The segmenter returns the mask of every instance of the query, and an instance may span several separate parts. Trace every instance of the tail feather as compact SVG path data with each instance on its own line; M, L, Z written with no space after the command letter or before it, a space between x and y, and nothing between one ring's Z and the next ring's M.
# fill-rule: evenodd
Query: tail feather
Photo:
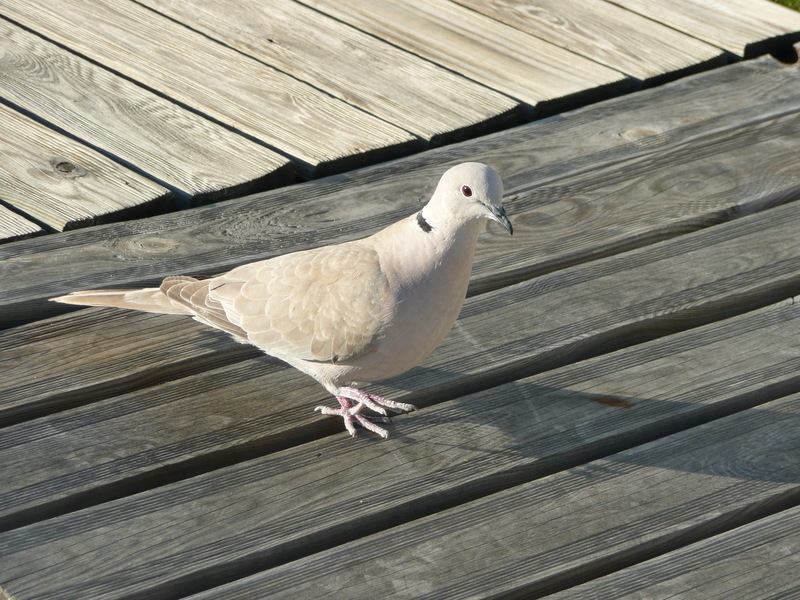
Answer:
M68 295L53 298L49 300L67 304L91 306L114 307L163 314L192 314L188 309L175 304L158 288L148 288L136 290L93 290L72 292Z

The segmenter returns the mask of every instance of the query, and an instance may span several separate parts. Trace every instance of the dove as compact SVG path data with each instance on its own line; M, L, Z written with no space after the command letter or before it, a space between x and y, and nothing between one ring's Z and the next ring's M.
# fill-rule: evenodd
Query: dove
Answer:
M420 364L442 341L454 325L465 300L478 236L486 219L497 221L513 235L513 228L503 207L503 180L493 168L479 163L462 163L444 172L433 194L421 210L368 237L334 245L299 251L239 266L222 275L202 280L186 276L167 276L157 289L77 291L51 300L74 305L115 307L149 312L190 316L202 323L232 335L238 342L249 343L312 377L337 399L339 407L316 406L315 411L342 418L349 435L356 436L356 424L386 439L389 431L377 424L389 422L387 410L407 412L417 409L414 405L384 398L358 389L361 384L394 377ZM376 415L363 414L368 409Z

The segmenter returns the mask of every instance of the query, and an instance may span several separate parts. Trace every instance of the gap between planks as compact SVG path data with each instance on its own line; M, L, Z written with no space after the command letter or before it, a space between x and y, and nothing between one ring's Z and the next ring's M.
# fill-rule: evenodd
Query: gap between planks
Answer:
M294 161L300 175L305 178L317 177L372 162L394 158L419 148L422 141L412 134L314 88L307 84L212 40L137 3L111 0L6 0L3 14L18 23L189 109L254 139Z
M57 239L50 235L36 242L21 242L0 249L0 268L8 278L27 271L27 286L8 289L2 301L5 326L66 310L44 299L73 290L105 287L112 273L117 286L149 285L173 273L219 273L239 264L306 247L351 239L383 226L413 210L448 163L479 159L499 167L507 180L509 191L542 187L529 193L543 207L562 197L569 204L572 187L566 178L665 151L718 130L757 121L769 110L781 112L796 103L797 67L784 67L768 58L685 79L669 86L596 105L547 123L539 123L362 171L178 215L167 215L140 222L99 228ZM540 264L542 251L552 254L531 228L555 225L568 234L574 211L553 216L542 210L546 222L518 223L519 234L509 243L539 245L532 259ZM80 277L67 278L70 256L65 243L81 254ZM480 278L485 239L479 248L476 272ZM574 154L574 139L582 139L582 153ZM753 94L768 105L751 106ZM198 253L197 236L201 234L205 251ZM644 243L635 235L627 243ZM684 122L689 112L694 122ZM341 223L350 223L343 234ZM497 263L486 267L497 272ZM598 246L588 251L593 256Z
M298 552L314 552L413 519L438 519L441 511L471 510L463 501L486 503L494 493L515 494L518 486L548 487L539 478L686 429L690 436L700 422L715 423L733 413L740 414L797 388L797 370L764 346L760 332L792 339L799 309L792 301L578 364L440 405L404 422L405 436L383 443L345 438L322 440L103 506L0 535L11 583L32 586L42 592L61 583L41 575L58 555L58 545L89 545L71 560L93 561L92 554L102 551L104 560L92 563L101 572L70 590L85 594L120 584L111 597L121 597L133 590L188 594L193 586L214 584L296 557ZM597 402L597 396L618 395L628 382L621 398L633 404L630 410ZM213 514L218 525L199 536L195 519L207 519ZM124 557L125 577L114 577L115 556ZM341 453L355 448L361 460L342 463ZM36 578L23 575L26 555L30 563ZM236 495L251 508L234 511ZM348 553L348 561L360 558L345 547L329 552ZM684 377L674 378L675 366L683 365ZM159 540L148 540L152 528L159 528ZM135 555L124 549L127 543L138 544ZM49 547L46 556L35 549L40 543ZM314 579L315 569L305 571L306 581ZM280 586L286 579L266 577ZM719 349L727 347L729 356L720 356ZM294 499L288 503L280 499L287 494ZM108 539L97 539L96 528ZM783 381L783 388L767 384ZM417 527L415 520L401 527Z
M119 312L114 317L123 326L132 326L135 333L137 327L144 327L143 335L147 335L148 323L162 322L176 332L175 337L166 342L173 343L179 340L184 343L186 352L192 352L191 358L184 361L182 367L178 352L167 353L162 344L154 344L152 340L143 347L151 347L155 358L142 357L140 361L134 361L131 372L123 376L97 379L84 372L80 377L76 376L69 380L59 379L64 376L58 369L57 364L68 369L75 359L74 342L67 342L68 351L60 358L58 347L50 338L45 343L46 352L51 378L43 380L26 368L21 379L9 372L5 383L18 390L6 393L2 408L3 420L10 422L39 415L50 410L60 410L77 402L90 402L110 393L128 391L132 382L139 381L141 385L163 379L166 372L184 376L214 366L235 362L247 356L247 352L231 342L210 342L215 338L196 333L196 326L192 323L180 325L178 320L168 317L145 316L140 314ZM720 169L715 161L711 163L711 168L719 172L713 174L703 167L703 161L690 156L687 160L694 168L699 167L705 179L707 197L705 207L717 196L725 203L733 202L732 207L722 204L723 214L719 215L715 211L703 218L713 223L723 219L725 214L744 214L789 198L794 188L790 187L788 192L782 188L781 178L776 179L780 185L770 184L763 186L771 191L764 199L753 199L752 182L758 179L749 175L748 169L758 165L750 156L754 154L767 162L767 169L775 169L775 156L764 146L755 153L751 147L743 146L736 149L746 162L737 170L742 172L732 178L730 170L733 163L727 162L727 168ZM43 329L36 326L10 332L2 342L7 354L23 341L21 337L49 329L67 341L71 325L69 318L65 317ZM550 256L568 251L575 246L574 240L567 239L566 247L561 243L563 230L557 227L549 241L546 228L537 243L544 242L542 256ZM594 173L589 173L586 178L591 182L601 179L600 192L591 192L601 198L625 199L628 192L622 192L613 185L609 189L602 188L609 183ZM662 174L649 163L645 163L639 167L646 179L656 182L676 179L673 172ZM622 176L616 178L627 187L634 199L641 195L639 186L630 184L634 169L627 167L621 170ZM102 365L112 373L116 370L112 362L120 352L122 347L110 351L107 358L99 358L91 363L91 369L97 369L96 365ZM504 244L498 244L497 261L511 262L503 252ZM738 179L742 179L741 193L738 189L731 190L728 186ZM769 215L782 214L793 215L795 209L789 208ZM33 358L32 348L28 347L26 365L30 365ZM774 124L778 131L786 131L783 123L779 121ZM21 404L15 398L24 390L25 401ZM708 235L710 239L725 233L715 234L715 228L710 229ZM770 215L754 221L769 224ZM610 211L612 221L618 226L614 211ZM642 215L652 221L652 214L645 211ZM791 174L794 163L790 160L787 164ZM700 216L689 213L692 220L696 221ZM722 183L722 188L715 191L716 182ZM232 346L237 349L231 355L227 349ZM639 232L638 236L647 239L646 232ZM609 241L604 238L599 241L606 245ZM164 363L164 356L174 357ZM529 261L528 255L523 253L522 258ZM783 154L780 145L777 156ZM487 267L486 272L491 273L493 269ZM26 377L34 379L25 383ZM720 232L729 231L725 227ZM793 181L791 175L787 182ZM465 308L465 315L469 309Z
M644 598L660 598L701 597L705 600L773 600L795 598L800 589L796 579L791 576L795 573L800 547L800 507L794 507L640 563L548 597L548 600L638 600Z
M164 211L174 207L174 196L165 188L148 178L140 175L102 154L0 103L0 126L7 135L0 144L0 198L20 213L52 230L60 231Z
M164 185L190 204L199 204L227 198L233 194L251 192L288 183L294 180L294 170L289 160L256 143L127 80L33 33L0 18L0 47L5 55L15 57L5 63L0 88L4 101L57 131L61 131L133 170Z
M402 377L376 386L376 392L425 406L514 379L749 310L800 291L796 265L785 253L800 214L800 206L792 204L664 243L586 265L469 300L452 335L427 363ZM200 449L218 466L328 434L339 424L325 424L309 410L309 396L321 393L313 382L289 369L259 373L259 359L149 389L78 411L83 417L64 415L65 421L94 422L97 418L89 415L127 404L136 413L152 404L152 412L141 412L155 423L176 423L174 438L147 441L147 447L172 447L168 454L157 452L159 469L169 464L181 478L203 464L192 455ZM110 366L116 365L116 345L121 344L120 327L106 328L103 316L110 311L93 311L99 332L114 333L103 346L98 344L98 334L76 322L77 331L93 341L93 358L111 350ZM30 357L24 368L35 376L45 368L71 376L71 361L60 367L49 354L37 359L43 367L35 368L36 356L23 346L20 350ZM116 423L103 416L113 444L125 438L114 431L142 431L142 425ZM239 399L218 427L216 418L202 422L205 412L218 413L232 394ZM165 342L178 344L171 359L180 361L183 353L193 354L190 344L170 334ZM174 414L196 415L201 421L181 433ZM34 434L41 425L35 422L4 431L9 444L26 428ZM147 364L150 360L123 350L119 365ZM80 360L80 339L63 341L72 359ZM276 413L264 392L269 388L283 410ZM541 319L541 315L558 315L556 327ZM96 434L79 437L98 445L103 437ZM127 477L137 478L143 454ZM100 456L120 455L119 449L100 450ZM66 450L48 450L44 456L64 456ZM749 256L747 270L742 270L741 256ZM125 347L141 347L135 340L127 340ZM124 313L109 313L124 323ZM150 316L142 323L168 319ZM137 432L132 449L142 442ZM11 386L27 389L10 379ZM54 414L53 423L63 420ZM116 477L125 472L117 467Z
M569 188L569 199L550 203L551 188L537 187L517 202L519 213L514 216L519 232L514 243L498 236L483 235L471 291L485 291L529 278L614 251L628 250L628 246L647 244L763 210L791 199L800 193L791 153L784 152L794 144L791 133L800 123L795 117L770 120L737 130L735 135L711 135L705 129L705 144L691 144L679 137L673 152L667 143L657 160L649 159L586 173L558 184L557 193ZM31 417L148 385L169 375L184 376L252 356L239 346L199 332L196 323L180 324L178 319L131 313L82 312L83 316L63 317L47 325L25 327L0 337L0 345L7 355L17 345L26 346L27 366L37 356L47 356L51 377L45 380L27 367L21 376L9 371L5 383L18 391L7 391L1 412L6 423ZM118 323L113 335L115 340L123 331L150 341L143 346L149 354L122 363L131 371L116 376L112 361L122 352L122 346L93 359L89 366L93 372L110 369L101 379L84 370L84 365L76 364L75 341L69 337L73 328L97 329L106 313ZM174 337L166 343L180 343L191 356L182 362L178 353L169 354L162 338L152 339L147 331L157 323ZM603 215L611 236L585 226L593 214ZM581 198L583 218L573 219L575 198ZM703 201L693 200L693 188L702 183ZM674 194L678 200L653 203L651 199ZM26 402L15 408L15 397L24 389ZM677 181L689 191L673 192L673 182ZM63 379L65 368L76 372L70 379ZM33 338L47 340L33 345L24 342ZM98 332L96 340L106 339L109 335ZM517 264L525 266L517 271L508 267ZM553 216L543 223L533 221ZM586 246L576 258L576 249ZM656 218L663 209L665 219Z
M321 597L333 584L350 599L382 597L398 585L410 596L432 598L537 598L790 509L800 502L796 460L792 463L792 449L798 443L796 421L800 412L800 394L796 394L584 464L272 569L242 581L194 596L191 600L207 600L232 597L267 598ZM771 471L770 459L788 468L782 472ZM375 565L381 566L381 575L375 576Z

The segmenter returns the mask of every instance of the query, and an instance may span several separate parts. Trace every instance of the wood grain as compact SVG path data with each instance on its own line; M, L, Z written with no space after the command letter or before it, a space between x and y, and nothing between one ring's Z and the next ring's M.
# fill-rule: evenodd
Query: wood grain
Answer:
M548 597L548 600L605 600L612 597L619 600L637 600L643 598L673 598L698 596L708 600L771 600L794 597L800 589L795 575L800 545L800 508L795 507L647 561Z
M788 508L800 498L800 467L795 454L799 440L800 394L795 395L616 454L481 499L270 570L259 577L191 597L195 600L218 598L323 598L333 589L347 598L389 597L399 589L410 597L452 598L539 597L592 576L770 514L777 509ZM364 494L363 503L373 500ZM380 567L380 578L373 574Z
M407 153L418 147L418 138L262 63L246 57L136 3L113 0L10 0L3 5L5 16L169 98L257 139L269 147L293 158L304 177L318 176Z
M654 0L612 0L616 4L726 50L741 58L749 58L790 44L800 39L800 13L770 0Z
M138 313L135 319L130 319L131 313L93 309L14 329L3 334L0 344L4 375L2 407L0 411L0 425L15 422L134 389L142 388L260 355L255 347L238 344L226 335L215 332L189 319L177 319L163 315ZM42 365L37 378L29 377L34 364Z
M293 175L289 160L210 121L180 107L98 66L6 21L0 21L0 51L2 55L0 87L3 97L41 120L86 142L156 180L194 203L222 199L233 194L259 190L289 182Z
M353 597L536 598L594 579L607 591L612 576L634 597L645 572L648 592L705 587L744 593L759 580L776 593L798 591L780 524L760 527L800 503L800 247L800 178L796 171L800 125L799 69L762 59L472 142L221 206L2 245L2 318L8 323L41 319L0 333L0 481L0 596L21 600L60 599ZM368 389L423 408L401 419L389 441L347 437L339 422L310 411L326 394L312 379L186 319L94 309L41 320L45 287L77 282L116 287L189 264L211 273L243 259L357 237L417 208L446 164L481 159L502 169L518 235L510 240L490 227L482 242L469 299L450 337L421 367ZM96 20L117 10L155 15L137 2L92 0ZM773 585L766 565L745 566L767 556L789 565ZM748 547L740 528L763 539L762 549Z
M2 205L0 205L0 242L4 243L23 239L44 233L44 230L38 225L26 219Z
M382 2L378 0L336 2L325 0L310 0L304 3L324 13L482 84L536 107L539 114L547 114L565 107L612 96L634 87L635 83L621 73L598 64L550 43L467 9L447 0L432 0L425 2Z
M523 117L520 103L314 10L292 0L269 0L264 2L231 4L222 0L183 2L175 0L146 0L144 4L238 50L331 94L434 144L454 141L512 124Z
M694 136L689 140L677 135L673 144L664 142L658 153L567 178L555 189L567 197L561 200L546 186L523 192L514 217L518 232L511 240L499 233L483 236L472 289L488 290L607 253L617 252L769 208L800 196L800 179L797 175L795 153L800 132L800 116L793 114L772 120L763 106L755 109L766 121L751 125L718 132L703 128L704 137ZM114 367L118 351L109 351L107 360L77 360L72 347L86 345L69 337L73 331L103 330L102 315L74 320L75 330L67 320L62 334L55 325L47 325L48 336L62 337L64 341L46 338L38 351L29 347L24 351L29 360L7 373L4 409L5 419L17 419L26 414L37 414L46 408L75 402L76 394L86 402L97 398L99 393L125 393L133 381L145 382L166 368L164 361L145 353L139 361ZM136 340L163 317L129 314L118 335L130 332ZM195 337L196 325L176 325L168 332L174 343L187 337L187 348L204 356L208 353L196 347L204 337ZM35 327L10 331L3 346L11 350L39 329ZM189 357L175 360L182 374L193 367ZM53 378L45 384L40 377L45 365ZM153 347L160 354L169 344L168 340ZM32 358L37 355L41 368L33 368ZM197 370L205 369L207 363L197 360ZM214 352L221 347L208 345L207 351ZM135 347L142 342L133 341L127 347ZM169 244L169 238L162 238L160 244ZM102 337L113 345L115 338Z
M536 4L520 0L454 0L459 4L507 25L628 75L640 81L652 83L663 79L666 75L724 65L728 61L719 49L612 4L603 0L537 0ZM425 0L402 0L417 7L425 4ZM328 2L332 0L314 0ZM352 0L347 5L356 3Z
M739 118L740 125L721 131L690 132L692 127L680 128L663 136L656 142L658 150L620 163L544 184L517 187L517 200L508 204L514 217L516 241L505 245L498 235L489 237L476 258L475 279L471 287L472 292L489 290L584 260L588 256L595 258L671 237L764 209L800 197L800 178L793 166L800 156L796 150L800 137L800 113L745 125L749 118Z
M582 523L603 529L619 525L619 519L640 519L627 540L660 528L643 520L650 506L663 506L676 500L641 482L651 477L648 463L664 476L663 484L686 491L686 504L710 494L713 506L723 511L726 489L736 498L730 508L741 509L797 487L789 471L773 469L776 464L791 469L788 450L796 443L798 396L791 404L791 413L769 405L752 411L736 427L717 423L693 439L694 429L659 451L633 450L630 458L613 456L597 465L562 473L552 501L521 489L549 489L550 480L524 482L600 456L606 456L661 435L770 400L799 384L797 338L800 311L796 303L787 303L451 401L404 419L397 437L381 443L343 435L312 442L248 462L0 535L0 562L9 590L22 598L84 596L116 599L132 593L177 595L336 544L518 484L501 495L520 499L493 508L493 495L478 501L485 517L451 520L447 511L439 515L468 533L502 514L523 519L546 515L552 506L572 507L583 498L609 519L583 519L579 510L563 535L543 531L527 548L565 544ZM257 582L276 594L286 584L296 591L314 588L320 577L337 578L339 568L358 568L364 558L372 567L369 537L343 560L329 560L326 553L306 560L323 560L324 568L273 570ZM82 414L68 421L64 415L59 428L54 420L50 443L72 437L72 447L61 446L62 457L114 452L102 436L79 447L93 425L81 426ZM411 536L381 534L388 557L398 541L450 535L434 515L425 527L410 522ZM605 472L633 479L624 489L640 489L627 500L606 498L602 482ZM455 557L430 568L482 569L504 553L500 547L454 568ZM595 403L594 397L613 395L632 402L630 410ZM742 424L758 451L742 455L736 450ZM593 553L618 552L606 535L597 532ZM481 544L450 542L434 547L448 554L467 547L480 552ZM578 559L563 557L550 563L553 569L572 567ZM687 506L670 511L686 527ZM104 461L95 472L113 473L117 465ZM152 452L142 438L136 460ZM44 487L35 485L23 491L33 496ZM755 490L746 484L747 477L760 479ZM701 478L685 489L682 482L694 476ZM393 578L383 576L373 580L378 587ZM540 531L539 527L525 526L514 531ZM388 560L384 568L409 562ZM496 532L514 536L505 525ZM574 489L574 500L560 501ZM687 454L692 458L684 464L677 457ZM745 489L735 487L738 473ZM610 516L609 505L620 509ZM642 500L652 491L650 504ZM584 487L571 483L576 476Z
M711 134L736 145L736 127L749 128L751 139L758 140L761 120L790 111L797 103L799 69L762 58L693 77L657 89L596 105L548 122L533 124L470 142L431 151L396 162L194 211L30 241L19 242L0 250L0 274L21 284L0 292L0 317L6 325L65 310L44 299L73 290L114 286L121 287L155 283L169 274L220 272L249 261L306 247L350 239L369 233L417 209L448 164L476 159L499 167L507 183L509 196L525 189L527 207L507 206L520 233L511 239L482 237L475 278L508 282L594 257L615 236L617 249L653 241L648 232L666 237L735 215L725 194L711 201L710 212L692 200L691 184L702 197L707 195L697 187L708 176L729 193L721 146L712 141L704 170L690 174L693 157L685 144ZM605 168L618 174L617 189L625 183L624 161L646 160L670 149L686 182L682 190L666 176L657 187L680 204L680 212L665 202L645 208L664 212L665 221L648 223L649 217L593 190L591 170ZM761 182L756 186L732 172L730 182L748 197L781 199L780 190L792 190L796 178L791 171L779 180L769 181L754 165L744 172ZM514 263L482 262L491 255L493 247L503 252L516 247L528 262L523 273L514 274ZM545 246L555 240L548 235L571 236L572 255ZM595 212L571 188L582 184L594 201L609 207ZM649 196L629 185L627 200L645 204ZM778 165L790 164L797 149L792 147L776 156ZM633 220L637 234L626 236L618 224ZM597 239L598 219L608 224L607 237ZM693 216L705 213L708 220L693 222ZM668 162L650 166L669 169ZM647 168L634 176L647 178ZM573 180L570 186L559 184L573 176ZM551 231L539 238L536 231ZM530 220L520 214L530 210ZM575 139L582 140L576 152ZM532 243L538 250L524 248Z
M463 394L740 312L800 291L799 256L792 239L800 221L800 205L794 204L605 260L583 265L469 300L453 333L430 359L406 375L372 387L377 393L425 406ZM93 487L114 495L113 484L125 486L150 470L176 469L209 454L223 462L236 458L237 452L258 452L300 443L339 426L338 422L323 423L309 408L327 396L311 379L292 371L259 373L259 359L208 373L206 366L214 357L205 351L198 356L197 376L62 415L6 429L4 438L22 445L4 459L7 465L24 465L31 454L41 455L41 470L24 469L20 475L3 474L7 482L22 477L24 494L3 496L2 505L25 516L92 498ZM124 338L125 328L110 327L99 318L79 321L55 343L47 341L60 327L53 323L49 332L33 325L11 331L5 356L9 364L3 409L13 414L58 406L61 390L123 392L134 381L137 387L175 369L185 373L201 340L185 335L177 325L164 331L163 338L142 349L136 337ZM768 337L791 347L798 331L784 322L773 332L759 337L756 346ZM114 322L135 324L154 321L151 315L121 314ZM42 431L72 430L80 423L91 424L72 433L36 442ZM797 381L798 358L786 355L789 380ZM148 360L161 351L169 355L148 367ZM782 355L764 345L769 361ZM16 366L14 351L26 359ZM27 450L20 440L28 438L33 443ZM44 370L50 377L39 385ZM70 350L59 357L59 346ZM406 424L396 433L406 436ZM59 457L56 465L45 457ZM64 458L74 453L78 462ZM721 351L707 352L718 359ZM109 465L108 456L119 458Z
M170 206L172 197L167 189L100 154L92 149L0 104L0 127L5 133L0 144L0 198L19 212L57 231L82 227L100 222L147 214Z

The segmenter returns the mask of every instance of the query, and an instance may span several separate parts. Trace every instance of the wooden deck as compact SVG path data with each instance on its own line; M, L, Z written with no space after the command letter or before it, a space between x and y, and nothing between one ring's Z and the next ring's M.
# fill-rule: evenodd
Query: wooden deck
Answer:
M5 133L0 143L0 242L159 213L243 195L340 172L478 136L766 52L787 53L800 37L800 14L766 0L538 0L534 3L523 0L265 0L232 3L222 0L4 0L0 13L0 125Z
M0 596L3 600L341 598L712 598L742 600L797 597L800 530L800 66L765 57L739 62L529 124L389 162L205 207L22 240L0 246L0 363ZM311 411L327 394L309 377L186 318L101 309L70 310L45 299L74 289L151 284L172 273L209 274L258 258L361 236L416 210L446 166L467 160L488 162L503 174L515 234L511 239L492 224L481 237L469 299L451 336L422 366L371 389L420 406L421 411L394 419L389 440L347 436L339 422ZM62 44L80 39L87 56L107 33L77 28L90 1L49 13L48 34ZM2 110L28 136L18 155L52 143L69 162L74 138ZM269 158L279 155L210 121L196 121L221 139L216 150L195 140L184 155L187 168L200 168L191 154L250 145ZM177 20L191 16L206 36L217 5L145 0ZM60 67L83 72L97 86L132 84L74 56ZM153 128L164 95L138 90ZM215 190L238 186L232 171L185 180L218 181ZM106 154L90 148L76 164L110 168ZM178 184L161 177L151 194L173 202ZM425 24L429 3L397 4ZM20 23L35 1L5 3ZM18 27L19 52L43 41ZM131 196L149 188L128 164ZM110 125L96 134L123 146L119 130ZM132 156L154 140L144 126ZM244 45L259 37L231 25ZM321 11L350 5L313 1ZM229 22L257 22L246 10ZM616 4L643 11L645 3L623 1ZM375 27L389 27L396 17L388 13ZM306 27L301 17L282 26ZM142 50L141 68L154 57ZM500 27L488 18L475 26Z

